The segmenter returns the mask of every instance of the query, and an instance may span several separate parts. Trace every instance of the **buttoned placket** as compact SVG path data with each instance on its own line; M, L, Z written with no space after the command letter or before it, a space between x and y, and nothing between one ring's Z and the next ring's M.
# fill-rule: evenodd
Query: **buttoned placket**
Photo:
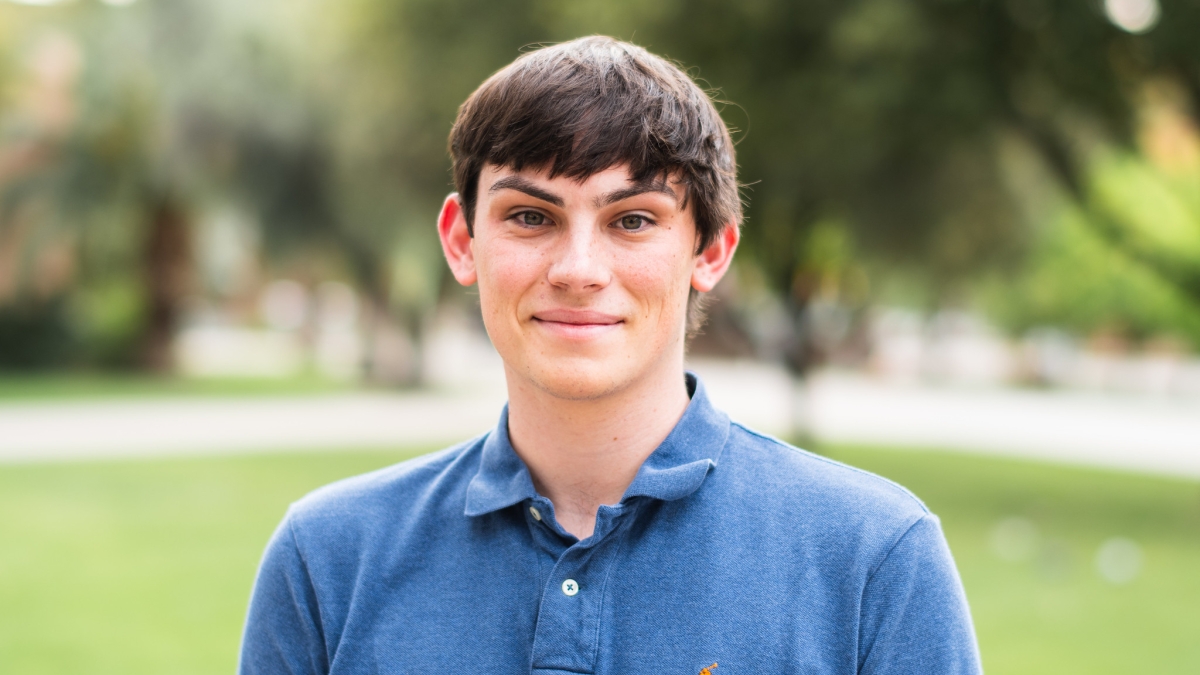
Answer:
M552 503L540 496L526 503L527 520L535 543L541 550L539 557L542 585L542 593L532 649L531 672L539 674L562 673L594 673L595 669L608 578L616 561L635 507L633 503L599 507L594 535L581 542L561 529L554 518Z
M729 419L711 407L698 380L688 373L688 388L693 400L678 424L642 465L619 505L599 507L594 535L580 543L557 524L550 500L537 494L527 469L512 447L507 431L509 413L506 408L495 431L484 442L479 470L468 485L464 515L473 517L508 508L520 509L531 535L536 555L540 593L530 661L532 673L596 673L602 630L612 629L601 625L608 601L608 582L613 577L629 532L639 530L633 525L651 502L680 500L696 492L716 463L729 435Z

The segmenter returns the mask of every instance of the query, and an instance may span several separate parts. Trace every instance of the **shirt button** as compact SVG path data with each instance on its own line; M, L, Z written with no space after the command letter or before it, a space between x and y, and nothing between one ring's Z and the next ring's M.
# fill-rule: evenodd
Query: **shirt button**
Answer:
M542 517L540 511L536 507L530 506L529 511L533 518L538 521L542 521Z
M562 585L562 590L565 595L570 596L575 596L579 591L579 585L574 579L566 579Z

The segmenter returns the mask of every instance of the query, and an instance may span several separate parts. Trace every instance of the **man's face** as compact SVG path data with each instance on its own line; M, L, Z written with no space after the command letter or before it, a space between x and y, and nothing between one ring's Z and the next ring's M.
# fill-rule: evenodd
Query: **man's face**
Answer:
M473 238L466 240L465 223L455 195L448 199L438 228L455 277L463 284L478 283L484 323L491 339L503 359L509 376L558 397L579 400L594 399L626 389L651 376L676 374L682 363L689 288L709 291L726 268L737 239L736 228L717 244L730 250L715 265L711 254L696 255L696 227L689 208L683 208L683 187L671 181L633 183L625 166L608 169L581 181L564 177L548 178L544 172L486 166L480 175Z

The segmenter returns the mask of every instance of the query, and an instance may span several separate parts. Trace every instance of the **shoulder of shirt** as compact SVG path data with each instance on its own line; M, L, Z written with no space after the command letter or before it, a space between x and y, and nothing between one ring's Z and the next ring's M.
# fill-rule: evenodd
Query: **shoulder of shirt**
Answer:
M870 512L912 523L931 513L922 501L907 489L890 480L869 472L796 447L781 440L732 422L730 443L721 462L731 462L738 468L760 474L768 467L777 478L769 482L783 498L800 500L809 507L819 504L830 507ZM755 481L761 491L763 482Z
M404 508L404 502L420 499L442 479L451 478L456 465L469 460L468 456L480 447L488 434L476 438L367 473L346 478L316 489L290 505L287 517L292 523L318 521L329 519L344 520L348 517L367 518ZM466 475L474 475L473 466Z

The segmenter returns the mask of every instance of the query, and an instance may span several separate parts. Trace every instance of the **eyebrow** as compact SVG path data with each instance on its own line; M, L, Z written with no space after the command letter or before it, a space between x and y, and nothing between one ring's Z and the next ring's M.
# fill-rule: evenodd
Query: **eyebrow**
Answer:
M528 180L519 176L506 176L496 181L488 190L489 194L505 189L509 189L518 191L561 208L565 203L562 198L538 187Z
M609 205L643 194L654 192L665 194L670 197L678 203L679 197L666 181L660 180L653 180L639 183L601 195L595 201L595 206L600 207ZM488 188L489 194L508 189L518 191L561 208L565 203L562 198L537 186L532 182L522 177L509 175L499 179Z
M595 202L597 207L605 206L646 193L655 192L664 194L670 197L678 204L679 196L664 180L652 180L638 183L632 186L613 191L600 196Z

